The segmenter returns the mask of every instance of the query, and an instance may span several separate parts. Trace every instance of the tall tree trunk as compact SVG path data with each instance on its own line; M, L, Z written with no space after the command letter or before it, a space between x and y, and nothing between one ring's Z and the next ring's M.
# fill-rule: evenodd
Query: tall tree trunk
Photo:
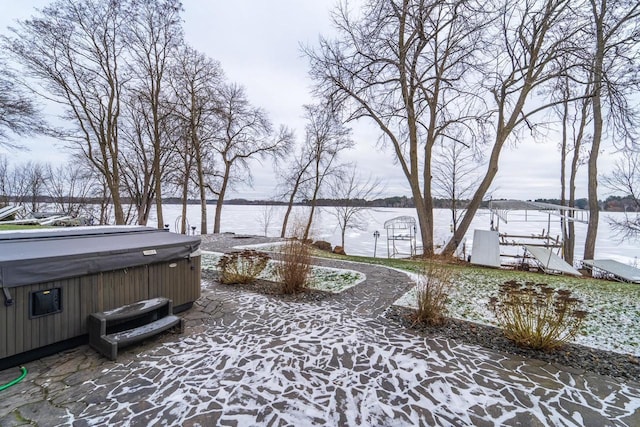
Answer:
M599 209L597 185L597 163L602 135L603 123L601 98L602 94L602 86L604 51L604 34L603 21L606 2L601 3L602 7L599 12L594 1L592 7L596 33L596 48L593 71L594 82L592 102L593 102L593 139L588 162L588 184L589 220L584 250L583 258L589 260L594 259L599 217Z
M160 147L156 144L154 144L154 166L153 166L155 178L155 185L154 190L155 196L157 220L157 224L159 229L163 229L165 224L163 215L162 192L161 168L160 155Z
M286 212L284 216L280 237L284 239L286 235L286 231L290 214L291 213L294 201L300 186L300 183L302 176L301 174L296 180L294 187L289 198Z
M285 239L286 235L286 231L290 214L291 213L294 201L294 194L293 192L291 196L290 196L286 211L284 217L282 225L280 237Z
M224 199L229 180L230 174L231 163L225 162L225 172L223 177L222 184L220 190L218 194L218 198L216 204L214 223L213 233L215 234L220 233L220 229L221 213L223 206Z
M207 234L207 226L208 228L207 219L207 209L206 190L206 186L204 180L204 174L201 161L197 160L198 177L199 189L201 218L200 233L203 234Z
M314 197L311 201L311 208L303 237L303 240L307 240L309 237L313 220L314 215L317 204L317 199L315 195L317 193L314 193Z
M183 179L182 188L182 200L181 223L181 234L188 234L187 227L187 209L188 199L189 181L189 177L192 167L192 159L186 151L185 156L185 161L184 165L185 169L185 175Z
M207 210L206 189L205 176L203 164L204 159L202 157L201 142L197 134L196 125L192 118L190 126L191 126L192 143L195 153L195 158L198 182L200 203L200 219L200 234L208 234ZM192 99L192 105L195 103Z
M206 191L204 186L201 186L200 191L200 201L201 219L201 223L200 234L207 234L207 208Z
M308 240L310 232L317 202L317 198L320 188L321 182L321 178L319 172L319 165L320 159L316 158L315 186L311 202L311 208L303 237L302 236L303 240Z
M180 229L181 234L188 234L187 229L187 213L188 191L188 182L189 181L185 180L185 184L183 184L182 200L181 221L181 231Z
M108 175L112 175L111 179L108 179L108 188L111 193L111 197L114 209L114 216L116 225L125 225L126 223L124 212L119 191L120 187L120 182L118 174L119 172L118 168L114 164L114 173Z
M562 105L562 136L561 149L560 172L560 183L561 187L560 202L562 206L567 206L566 195L566 166L568 133L567 128L567 123L569 112L569 105L567 99L569 95L567 90L563 90L564 101ZM569 222L566 217L571 211L561 211L561 225L563 237L562 257L572 265L572 261L573 257L569 258L568 255L568 226L567 222ZM566 80L564 84L568 84Z
M422 196L424 213L420 227L421 236L423 244L423 256L428 257L432 257L434 253L433 231L434 227L433 212L432 185L432 178L431 174L432 162L432 148L435 141L435 136L430 136L425 148L425 164L423 167L423 185L424 187ZM431 117L435 128L435 116Z

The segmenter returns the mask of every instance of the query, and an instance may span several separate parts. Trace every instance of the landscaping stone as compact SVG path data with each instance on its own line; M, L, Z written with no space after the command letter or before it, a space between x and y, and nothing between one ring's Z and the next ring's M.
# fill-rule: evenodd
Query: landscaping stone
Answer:
M312 247L313 246L323 251L331 252L332 250L332 244L326 241L316 241L312 243Z

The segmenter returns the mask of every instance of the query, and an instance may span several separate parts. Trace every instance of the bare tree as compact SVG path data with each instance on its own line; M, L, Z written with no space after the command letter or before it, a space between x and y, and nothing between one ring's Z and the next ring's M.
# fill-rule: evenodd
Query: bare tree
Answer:
M153 165L154 148L149 141L153 138L150 132L150 111L147 103L134 93L128 96L123 104L123 119L124 125L119 127L120 149L122 154L120 157L121 187L135 209L136 213L135 223L146 226L155 195L155 183L157 176L154 172Z
M292 136L288 129L282 128L274 135L271 124L263 110L252 106L249 102L243 88L235 84L226 84L221 87L219 94L219 106L217 110L217 130L212 147L221 163L220 179L215 183L208 184L209 189L217 196L213 233L219 233L222 208L227 191L231 185L240 182L251 183L249 160L269 156L279 156L285 153L290 144Z
M557 79L551 87L552 97L561 100L561 104L554 106L554 112L561 120L560 167L560 182L561 188L560 197L561 205L574 209L576 198L576 181L578 169L584 162L585 141L587 137L585 133L591 118L591 90L589 70L586 70L586 75L580 80L587 83L583 85L576 83L578 70L574 68L572 79L568 74ZM566 261L573 265L575 242L575 233L574 210L568 209L562 219L563 245L563 254ZM569 175L567 179L567 166L569 166ZM567 59L561 57L561 62Z
M477 171L480 164L472 148L461 143L440 144L436 147L433 171L433 179L434 195L447 201L451 215L452 233L456 231L468 198L472 195L478 175Z
M274 218L275 212L275 205L263 205L257 217L257 222L261 228L264 236L268 237L269 228Z
M309 149L308 145L303 143L299 146L298 151L292 153L291 156L283 160L284 168L277 165L279 170L277 174L280 178L279 187L284 190L282 194L283 198L287 199L287 208L284 215L281 230L280 237L284 238L286 234L291 212L294 204L304 192L305 186L311 181L313 177L310 173L311 166L313 162L313 157Z
M42 9L37 17L20 22L16 28L12 29L13 37L2 37L4 46L23 67L26 76L32 79L32 87L49 100L56 102L64 108L63 119L70 124L66 138L83 155L103 177L112 199L116 223L122 225L125 221L120 194L120 150L118 136L121 107L121 97L127 77L123 75L123 57L126 45L122 29L126 22L127 11L122 2L105 2L97 0L59 0Z
M7 197L7 200L11 200L18 205L24 205L28 203L28 196L29 192L27 179L24 164L13 164L6 162L4 174L5 174L3 185L3 190Z
M534 135L536 130L534 123L535 117L559 102L551 99L538 98L532 103L532 95L547 82L567 72L558 67L556 59L572 47L567 45L577 30L568 24L572 18L573 11L569 7L569 0L544 0L537 2L516 2L504 1L499 9L499 16L493 22L486 35L491 41L484 53L489 57L485 64L485 74L478 91L486 94L487 101L492 100L493 142L484 175L480 180L457 229L441 253L448 255L453 254L459 242L463 239L478 209L498 172L498 164L502 149L514 134L524 126Z
M142 122L144 132L138 134L141 141L149 146L149 158L143 159L150 164L152 179L145 178L143 183L153 185L152 191L143 187L141 192L148 196L147 203L155 199L158 229L164 228L164 221L162 205L162 186L165 167L171 153L171 147L166 143L169 139L163 132L166 127L165 122L170 112L167 102L167 81L166 72L169 67L169 60L182 44L182 29L179 15L182 9L181 0L133 0L129 37L133 59L132 73L135 77L134 90L138 102L132 105L141 107L141 112L137 116ZM142 215L145 225L149 208L146 204Z
M11 142L12 135L17 135L21 136L34 134L42 130L43 124L40 114L30 94L20 87L15 75L8 67L4 61L0 59L0 146L15 148L19 146Z
M10 174L9 165L6 156L0 154L0 206L5 207L9 202L11 193L10 195L9 172Z
M366 230L368 225L366 214L371 208L366 202L379 197L383 190L380 180L370 178L365 179L357 173L356 167L351 165L343 176L337 177L332 177L329 193L331 198L337 203L329 212L337 220L341 233L341 246L345 249L345 234L348 229L362 230Z
M90 222L95 224L97 219L98 224L102 225L111 223L111 219L113 215L113 206L111 194L109 188L103 175L92 169L91 172L91 179L92 185L90 188L90 196L97 201L97 211L92 211L89 213L90 217Z
M612 229L616 231L621 240L631 238L636 239L640 239L640 156L637 151L631 148L627 148L622 151L622 158L617 160L613 171L608 175L603 178L604 185L615 193L622 194L631 202L631 206L625 206L625 212L624 219L620 220L609 218L608 221Z
M41 198L46 195L46 185L49 179L47 172L48 165L38 162L29 161L22 164L13 165L13 183L11 191L13 196L18 204L29 205L30 212L36 212L40 209L41 203Z
M166 122L169 126L165 133L165 138L169 138L174 148L173 154L169 159L167 166L168 171L164 180L166 187L165 192L177 191L180 195L181 199L181 215L175 220L180 222L179 227L176 225L177 230L182 234L188 234L188 229L187 210L189 202L189 198L197 194L194 190L195 186L192 178L196 161L194 148L191 144L188 128L180 116L174 112Z
M215 165L214 153L212 148L214 137L218 131L217 124L216 111L218 104L218 92L222 83L223 73L219 64L201 53L185 45L179 52L171 69L170 80L173 91L173 106L172 113L177 121L175 129L182 143L176 142L176 146L181 147L177 151L183 161L184 166L182 172L183 185L187 185L189 180L193 181L198 189L201 211L201 218L200 227L201 233L206 234L208 229L207 218L207 194L208 184L211 184L211 175L215 171L210 166ZM195 177L190 174L191 167L195 173Z
M311 163L309 167L310 178L308 182L310 187L307 199L310 206L309 215L303 236L304 240L308 239L310 232L318 198L326 178L340 173L340 167L337 163L337 159L340 152L353 146L353 142L350 137L352 131L343 124L339 110L330 104L305 105L305 115L307 121L305 139L305 144Z
M47 192L53 203L55 210L74 217L77 217L87 212L86 199L90 196L93 185L90 174L82 164L77 162L72 161L54 168L48 163L46 174L48 178L46 185Z
M594 259L599 213L598 193L597 189L598 179L597 163L604 132L608 130L618 138L626 143L632 139L638 124L635 116L636 112L630 107L628 97L637 93L639 82L636 73L629 73L629 67L640 62L640 1L625 1L589 0L591 12L591 22L583 27L590 35L593 48L590 60L593 76L592 102L593 106L593 137L588 164L588 193L590 217L584 249L584 259ZM603 123L606 116L607 124Z
M339 35L336 41L322 40L318 52L307 51L311 61L312 74L318 85L316 91L321 95L350 106L350 120L369 118L381 129L383 142L389 142L411 189L418 216L425 256L433 253L432 151L436 142L443 138L451 139L454 133L466 133L472 141L479 114L476 109L478 102L468 85L468 78L475 73L471 66L481 50L480 36L485 14L479 4L466 0L445 1L441 0L374 0L366 3L356 19L350 14L346 1L335 10L334 19Z

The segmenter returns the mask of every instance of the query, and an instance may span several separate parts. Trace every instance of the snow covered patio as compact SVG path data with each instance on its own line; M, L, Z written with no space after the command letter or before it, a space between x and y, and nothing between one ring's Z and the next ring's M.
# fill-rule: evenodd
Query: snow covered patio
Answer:
M0 425L14 426L34 422L41 426L66 425L82 426L97 425L362 425L640 425L640 384L620 384L612 378L564 370L560 367L440 339L427 339L383 320L377 315L386 291L366 292L364 288L317 303L293 303L204 281L202 298L185 314L187 325L184 335L166 335L157 341L123 351L117 363L101 358L86 346L28 364L29 374L26 380L0 394ZM0 371L0 380L15 373ZM361 304L353 303L356 295Z

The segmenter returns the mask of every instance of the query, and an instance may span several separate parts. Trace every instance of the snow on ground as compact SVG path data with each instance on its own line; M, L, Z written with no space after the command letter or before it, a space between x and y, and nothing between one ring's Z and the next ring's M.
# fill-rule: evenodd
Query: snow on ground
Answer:
M589 313L580 333L574 340L575 343L599 349L640 356L640 285L604 281L586 280L555 276L529 275L522 273L523 280L543 281L558 289L568 289L584 302L584 307ZM495 317L488 307L489 298L497 294L499 285L506 280L508 272L474 268L462 269L456 279L456 285L451 295L447 306L451 317L489 325L496 326ZM332 269L324 267L313 267L312 288L333 292L340 292L366 280L364 275L354 270ZM416 308L415 289L412 289L396 301L394 305ZM203 268L214 268L219 253L207 252L203 258ZM275 280L269 267L262 277L268 280ZM412 273L404 272L416 281L417 276Z
M333 293L339 293L363 282L367 279L365 274L354 270L317 266L311 268L311 276L308 284L309 288L321 290ZM208 251L202 251L202 255L201 268L205 270L217 270L217 262L223 253ZM277 279L274 268L276 261L271 259L264 270L257 278L271 281L276 281Z
M446 340L421 338L383 321L360 317L348 311L336 309L329 304L289 304L260 295L235 293L232 299L225 291L215 290L216 300L233 301L234 320L204 321L201 326L191 326L184 338L149 350L126 364L117 364L89 385L93 395L102 397L76 417L91 425L119 424L119 420L142 425L345 425L353 426L476 425L577 425L632 424L629 420L640 409L640 390L628 385L618 385L603 377L571 374L549 366L533 366L527 360L498 354L478 347L456 344Z
M599 349L640 356L640 285L613 282L578 279L573 278L521 273L522 280L547 283L557 289L570 289L573 295L583 301L583 306L589 313L579 335L573 341L579 344ZM448 303L449 315L452 317L489 325L496 326L495 317L488 307L489 297L497 295L500 284L507 280L506 273L501 271L471 268L461 270ZM415 307L417 302L413 288L394 303L399 306Z

